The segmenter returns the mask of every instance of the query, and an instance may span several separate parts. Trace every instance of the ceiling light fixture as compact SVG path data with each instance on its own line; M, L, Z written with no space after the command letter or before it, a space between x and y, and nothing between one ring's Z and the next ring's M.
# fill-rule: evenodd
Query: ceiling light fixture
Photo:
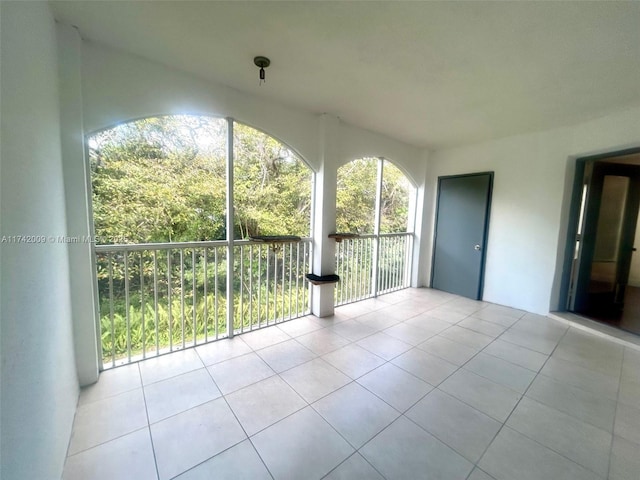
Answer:
M267 57L261 56L258 56L254 57L254 64L258 67L260 67L259 73L259 77L260 79L259 84L261 84L265 82L265 71L264 69L268 67L270 65L270 61Z

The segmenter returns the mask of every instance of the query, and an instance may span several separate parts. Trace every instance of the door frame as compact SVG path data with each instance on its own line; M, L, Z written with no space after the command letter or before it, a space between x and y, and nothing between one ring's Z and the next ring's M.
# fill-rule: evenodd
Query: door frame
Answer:
M558 311L571 311L572 278L574 277L573 267L576 242L580 233L578 231L580 212L582 204L582 197L585 172L588 164L594 165L594 162L622 156L631 155L640 153L640 147L630 148L576 158L575 162L574 175L568 221L561 281L559 293ZM578 257L577 262L581 261Z
M438 221L440 202L441 186L442 180L484 175L489 175L489 183L488 188L487 203L482 241L483 247L481 251L480 270L480 276L476 300L482 300L484 285L485 268L489 229L494 177L494 171L482 171L463 174L447 175L438 177L434 222L433 227L433 234L431 260L430 285L433 287L434 272Z

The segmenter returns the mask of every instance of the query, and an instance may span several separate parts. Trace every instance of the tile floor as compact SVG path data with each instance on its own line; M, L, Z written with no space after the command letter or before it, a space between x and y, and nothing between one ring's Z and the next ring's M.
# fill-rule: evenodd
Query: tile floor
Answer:
M410 289L338 308L334 317L321 319L310 316L207 345L103 372L98 383L81 392L63 477L67 480L120 479L277 479L468 479L473 480L588 479L636 480L640 478L640 348L595 335L556 320L500 306L470 300L429 289Z

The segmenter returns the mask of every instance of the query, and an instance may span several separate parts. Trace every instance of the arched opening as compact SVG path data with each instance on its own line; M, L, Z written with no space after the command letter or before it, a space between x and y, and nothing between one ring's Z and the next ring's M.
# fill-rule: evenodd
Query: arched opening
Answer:
M203 116L174 115L141 119L98 132L88 138L92 191L100 322L100 345L103 367L114 366L206 342L301 316L309 312L309 289L304 275L309 271L312 171L291 149L267 134L230 120ZM279 243L258 243L254 238L259 235L296 236ZM233 136L233 149L228 149L228 139ZM231 209L234 213L231 219L226 213Z
M410 203L415 190L408 178L391 162L382 158L362 158L351 161L339 168L337 174L336 205L336 231L352 236L339 242L336 252L337 273L341 276L342 282L336 290L336 306L400 289L409 286L411 258L413 245L413 234L409 230Z
M294 235L305 237L310 235L312 192L312 170L288 147L267 134L246 125L234 123L234 197L236 238L245 238L255 235Z

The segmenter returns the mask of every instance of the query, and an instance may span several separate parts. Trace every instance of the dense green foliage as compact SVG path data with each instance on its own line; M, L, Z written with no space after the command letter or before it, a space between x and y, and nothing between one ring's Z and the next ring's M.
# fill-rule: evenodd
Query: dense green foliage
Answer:
M151 118L125 124L94 135L90 141L90 154L95 232L99 243L136 243L223 239L225 235L225 150L226 124L223 120L184 116ZM210 138L208 143L201 139Z
M94 135L90 141L90 152L95 230L100 243L145 243L208 240L222 240L226 238L226 121L214 118L186 116L170 116L145 119L125 124ZM312 171L288 149L271 137L241 124L234 124L234 228L237 239L252 235L309 235Z
M355 160L339 168L337 177L336 214L336 221L337 231L364 234L374 234L376 200L379 158L364 158ZM381 233L407 232L407 226L410 189L410 183L401 171L388 161L384 161L381 197L381 214L380 229Z

